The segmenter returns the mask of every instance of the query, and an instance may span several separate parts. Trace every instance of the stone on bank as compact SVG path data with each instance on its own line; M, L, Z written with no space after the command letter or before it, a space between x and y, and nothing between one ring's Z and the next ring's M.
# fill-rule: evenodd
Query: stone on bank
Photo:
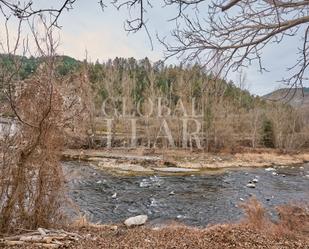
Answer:
M148 216L146 215L137 215L139 216L131 217L129 218L124 221L124 224L128 227L138 226L143 225L147 222L148 218Z

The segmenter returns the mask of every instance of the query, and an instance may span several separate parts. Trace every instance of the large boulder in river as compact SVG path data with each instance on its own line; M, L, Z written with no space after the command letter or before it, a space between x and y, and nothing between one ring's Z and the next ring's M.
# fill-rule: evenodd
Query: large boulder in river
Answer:
M124 221L124 224L128 227L144 225L147 221L148 220L148 216L146 215L137 215L139 216L131 217L129 218Z

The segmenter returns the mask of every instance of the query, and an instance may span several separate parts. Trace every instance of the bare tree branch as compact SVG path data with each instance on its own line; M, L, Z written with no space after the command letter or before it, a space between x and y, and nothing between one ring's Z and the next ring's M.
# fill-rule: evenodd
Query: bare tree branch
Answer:
M216 0L212 1L206 0L161 0L163 7L170 6L175 8L177 12L170 20L175 22L175 27L171 32L170 36L165 39L161 38L159 40L164 46L166 50L166 59L174 56L187 62L197 61L210 70L219 67L214 63L219 63L222 67L218 72L226 74L229 70L238 70L251 64L256 61L261 72L267 71L263 56L264 48L272 44L279 44L288 37L300 37L309 24L309 0ZM126 31L135 33L143 29L149 38L152 47L152 37L147 25L147 15L155 3L155 0L112 0L111 4L119 10L126 9L128 14L124 27ZM32 0L22 2L16 1L0 0L0 10L6 18L13 15L23 20L39 14L50 13L53 17L52 26L59 26L57 21L63 11L72 9L76 0L64 0L59 8L34 9ZM291 77L282 80L291 86L302 86L307 79L306 75L308 70L307 61L307 46L300 44L299 49L300 58L287 70L291 72ZM98 0L100 6L103 10L107 5L104 0ZM296 72L296 68L301 68Z

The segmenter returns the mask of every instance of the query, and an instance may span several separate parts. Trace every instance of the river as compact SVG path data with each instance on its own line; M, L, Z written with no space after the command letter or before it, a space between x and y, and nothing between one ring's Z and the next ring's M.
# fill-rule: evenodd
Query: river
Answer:
M255 168L229 169L222 171L205 171L204 173L184 175L156 175L134 176L117 176L94 168L85 162L63 162L70 196L79 207L81 212L93 222L112 223L120 222L129 217L141 214L147 214L151 223L160 223L172 220L176 220L189 225L200 226L237 221L241 218L242 212L238 205L252 196L256 196L270 211L273 216L275 206L290 203L303 203L309 201L309 163L299 167L293 167ZM255 188L249 188L245 185L254 179L258 181Z

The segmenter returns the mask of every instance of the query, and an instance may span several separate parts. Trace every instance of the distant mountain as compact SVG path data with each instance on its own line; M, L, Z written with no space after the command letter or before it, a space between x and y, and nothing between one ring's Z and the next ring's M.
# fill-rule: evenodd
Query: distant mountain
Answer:
M264 98L264 99L272 101L278 101L280 102L289 104L294 107L297 108L305 109L305 108L309 110L309 87L305 87L303 88L291 88L293 89L288 88L284 88L276 90L262 97Z

